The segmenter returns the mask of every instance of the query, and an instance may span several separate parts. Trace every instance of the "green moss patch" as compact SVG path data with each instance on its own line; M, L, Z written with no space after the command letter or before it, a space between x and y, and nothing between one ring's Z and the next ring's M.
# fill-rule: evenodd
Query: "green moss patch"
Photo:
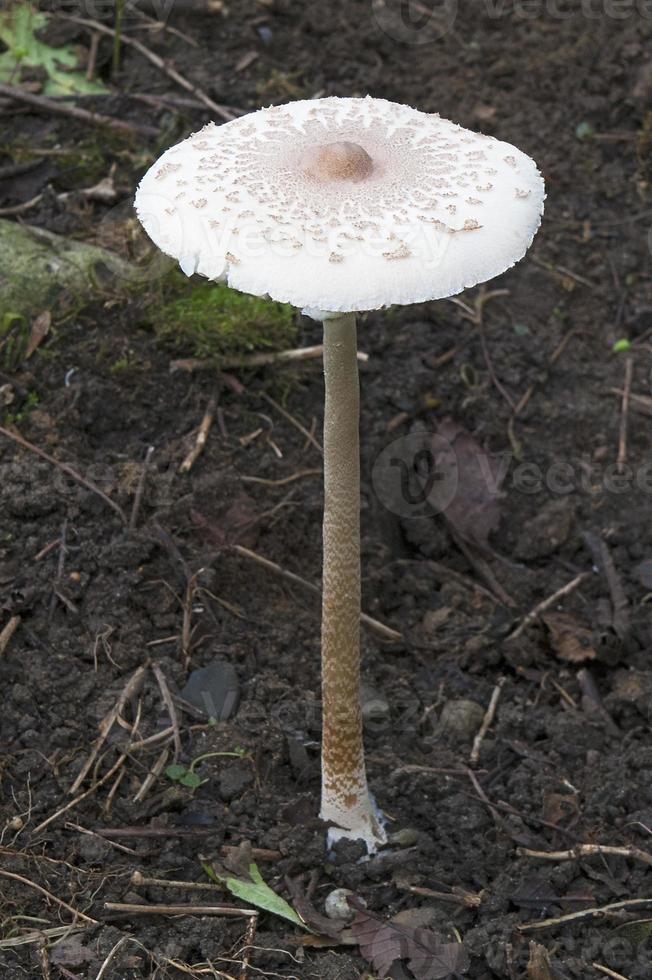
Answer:
M186 355L214 360L218 363L225 359L240 358L254 351L289 349L296 344L297 328L293 307L235 291L223 284L206 282L201 284L184 281L181 285L175 275L171 297L164 301L162 307L150 307L148 317L160 337L173 344L176 350Z

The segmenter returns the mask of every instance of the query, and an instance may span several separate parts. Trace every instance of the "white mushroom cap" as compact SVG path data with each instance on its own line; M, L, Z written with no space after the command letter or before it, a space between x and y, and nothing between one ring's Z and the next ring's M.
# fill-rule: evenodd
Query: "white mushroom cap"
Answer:
M368 97L363 99L330 98L301 101L260 110L220 126L212 124L165 152L145 175L136 193L136 211L148 234L163 251L177 259L186 274L198 273L246 292L303 307L335 312L361 311L446 297L500 274L522 258L539 227L545 194L543 180L533 160L510 144L462 128L448 120L391 102Z

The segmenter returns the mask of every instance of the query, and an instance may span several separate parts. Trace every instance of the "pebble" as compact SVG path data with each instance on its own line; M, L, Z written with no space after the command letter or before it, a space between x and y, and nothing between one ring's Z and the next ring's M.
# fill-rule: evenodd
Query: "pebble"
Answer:
M220 797L226 802L230 801L240 796L243 792L253 781L253 776L250 770L242 768L235 768L230 768L223 772L220 778Z
M346 922L352 920L355 916L355 911L347 902L348 897L356 897L354 892L345 888L339 888L330 892L325 899L324 908L327 917L334 920ZM361 898L357 896L359 902L366 906L366 902Z
M485 710L481 705L471 699L454 699L449 701L444 705L439 719L438 728L441 733L462 739L470 739L475 736L484 718Z

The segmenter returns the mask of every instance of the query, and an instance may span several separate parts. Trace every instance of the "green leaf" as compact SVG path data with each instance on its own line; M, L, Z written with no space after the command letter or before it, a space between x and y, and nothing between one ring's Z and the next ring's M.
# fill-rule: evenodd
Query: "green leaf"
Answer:
M196 773L190 770L188 770L178 779L179 783L187 787L195 789L201 785L202 781L200 776Z
M48 23L48 16L25 3L14 5L0 13L0 38L7 47L7 51L0 55L0 81L9 84L20 84L21 68L26 67L44 69L48 77L43 89L44 95L53 96L84 94L103 94L108 91L100 82L87 80L84 74L73 69L80 68L74 46L70 45L54 48L40 41L35 34Z
M616 353L621 353L630 351L631 346L631 342L626 338L621 338L614 343L612 347L612 351Z
M311 931L306 924L286 901L278 895L267 885L262 877L256 864L252 862L249 866L250 883L234 877L220 877L214 873L210 875L221 883L226 885L227 889L236 897L258 908L262 909L287 920L307 931Z
M174 781L181 781L188 773L187 767L181 764L176 763L168 766L165 770L166 776Z

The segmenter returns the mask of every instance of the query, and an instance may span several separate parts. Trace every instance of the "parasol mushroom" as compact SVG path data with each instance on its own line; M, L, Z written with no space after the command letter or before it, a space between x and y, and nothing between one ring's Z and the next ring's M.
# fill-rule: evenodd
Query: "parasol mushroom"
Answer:
M262 109L221 126L212 124L165 152L144 176L135 198L138 215L150 237L190 275L195 272L239 290L292 304L324 324L325 419L324 424L324 480L325 484L322 625L322 818L332 825L329 838L363 839L371 852L386 840L382 820L368 791L365 771L359 691L360 538L359 525L359 396L356 353L356 312L447 297L504 272L524 255L539 226L545 198L543 180L533 160L511 145L467 130L438 116L369 96L363 99L327 98Z

